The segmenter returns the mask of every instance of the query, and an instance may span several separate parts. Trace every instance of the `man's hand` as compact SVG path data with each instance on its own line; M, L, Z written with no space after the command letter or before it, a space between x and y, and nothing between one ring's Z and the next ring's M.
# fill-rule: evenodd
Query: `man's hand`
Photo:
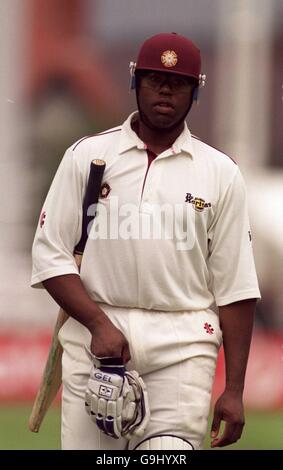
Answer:
M216 403L215 407L211 433L212 440L211 447L222 447L236 442L241 436L244 425L244 413L242 396L244 388L245 375L251 339L256 301L255 299L247 299L219 307L220 322L223 336L223 342L225 358L225 365L226 385L225 390ZM225 423L225 427L222 435L218 437L220 426L222 419Z
M241 436L245 422L244 421L244 413L242 397L242 392L226 391L219 397L215 405L213 421L211 428L211 439L212 437L211 447L221 447L229 445L236 442ZM224 433L219 438L218 436L222 419L225 423Z
M123 360L123 364L126 364L131 358L130 354L129 345L127 340L122 332L117 328L114 325L106 316L102 322L97 322L95 326L91 331L92 337L90 348L92 353L97 357L121 357Z

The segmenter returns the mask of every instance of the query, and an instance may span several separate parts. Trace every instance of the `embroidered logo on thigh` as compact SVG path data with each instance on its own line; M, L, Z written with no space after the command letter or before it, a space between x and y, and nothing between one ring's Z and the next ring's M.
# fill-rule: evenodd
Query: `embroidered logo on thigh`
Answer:
M204 328L208 334L212 335L214 332L214 328L212 328L212 325L207 323L207 321L204 325Z

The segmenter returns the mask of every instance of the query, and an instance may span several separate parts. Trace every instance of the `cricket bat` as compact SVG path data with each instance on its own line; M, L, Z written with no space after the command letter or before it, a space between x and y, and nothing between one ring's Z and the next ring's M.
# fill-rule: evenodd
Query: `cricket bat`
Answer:
M62 379L62 356L63 350L58 338L58 332L68 318L68 314L61 308L59 311L46 364L44 370L40 385L35 399L29 421L29 429L33 432L38 432L48 409L55 398L61 385ZM74 249L74 254L78 268L80 268L81 261L88 236L88 228L90 223L94 218L96 214L92 210L92 215L88 215L88 210L91 205L98 203L102 179L106 164L103 160L96 159L91 162L89 177L83 204L82 231L81 239Z

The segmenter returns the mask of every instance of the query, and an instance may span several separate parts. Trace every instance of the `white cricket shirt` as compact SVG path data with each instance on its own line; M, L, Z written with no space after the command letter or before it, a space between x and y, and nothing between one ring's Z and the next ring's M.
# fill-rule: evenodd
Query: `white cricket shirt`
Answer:
M74 247L80 239L83 197L89 174L90 164L93 159L103 159L106 163L101 196L97 211L97 216L92 226L83 257L80 275L87 290L94 300L116 306L166 311L196 310L209 308L214 302L219 306L246 299L260 297L253 256L244 182L237 166L229 157L193 137L185 124L184 129L171 148L158 155L148 168L148 153L145 145L130 127L134 112L123 125L92 137L87 137L76 143L66 151L45 201L33 245L33 263L32 286L40 286L43 280L65 274L79 274L73 256Z

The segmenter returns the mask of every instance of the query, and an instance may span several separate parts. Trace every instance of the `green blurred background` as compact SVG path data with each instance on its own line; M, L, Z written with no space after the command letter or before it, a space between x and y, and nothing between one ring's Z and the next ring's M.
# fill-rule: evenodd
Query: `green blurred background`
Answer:
M30 432L27 425L31 407L18 404L11 406L0 406L0 421L2 430L0 441L0 450L19 450L30 449L34 450L55 449L60 449L60 410L58 406L52 407L48 413L42 425L40 432L36 434ZM283 430L282 426L283 418L283 412L261 412L253 413L249 412L246 416L246 423L241 440L234 445L226 447L225 449L266 450L283 450ZM209 436L207 436L205 449L209 449L210 441Z

